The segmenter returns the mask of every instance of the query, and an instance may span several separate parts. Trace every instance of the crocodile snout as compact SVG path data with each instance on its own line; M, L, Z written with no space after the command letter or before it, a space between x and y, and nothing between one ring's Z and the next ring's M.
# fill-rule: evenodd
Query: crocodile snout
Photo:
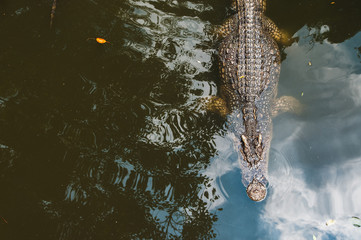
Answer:
M267 194L267 190L266 186L259 182L258 180L254 179L253 180L248 186L246 191L248 196L251 200L259 202L260 201L264 200Z

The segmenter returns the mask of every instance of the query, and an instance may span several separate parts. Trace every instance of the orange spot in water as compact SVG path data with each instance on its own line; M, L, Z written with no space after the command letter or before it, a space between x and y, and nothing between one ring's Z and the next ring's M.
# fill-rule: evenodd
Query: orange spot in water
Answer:
M110 42L102 38L87 38L87 40L94 40L99 43L101 44L110 43Z
M99 43L101 44L108 43L110 43L108 41L102 38L96 38L95 40Z

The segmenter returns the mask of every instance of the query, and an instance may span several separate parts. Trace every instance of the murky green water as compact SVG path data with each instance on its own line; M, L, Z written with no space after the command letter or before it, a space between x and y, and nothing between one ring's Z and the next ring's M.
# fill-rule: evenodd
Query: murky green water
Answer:
M0 7L0 239L196 239L314 239L361 239L360 222L352 216L361 217L361 31L361 3L357 0L330 1L322 0L269 0L267 15L298 40L284 50L278 95L291 95L299 99L307 108L301 116L286 114L274 118L274 135L270 157L270 192L265 202L255 203L248 199L243 186L235 152L223 118L201 108L200 99L217 94L217 41L211 29L223 22L230 13L230 1L105 0L58 1L52 30L49 26L52 1L2 0ZM95 37L101 37L111 42L102 45L95 42ZM334 224L325 225L331 219L335 220Z

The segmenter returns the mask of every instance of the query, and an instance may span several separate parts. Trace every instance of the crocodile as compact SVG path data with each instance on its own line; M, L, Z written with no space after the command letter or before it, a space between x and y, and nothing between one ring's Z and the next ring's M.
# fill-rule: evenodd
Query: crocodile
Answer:
M234 0L234 5L236 9L236 14L226 21L219 30L219 34L223 37L218 50L221 80L220 88L220 96L218 104L225 107L227 114L227 124L233 136L242 174L242 181L245 186L248 197L254 201L262 201L267 196L268 180L268 162L272 133L272 117L275 113L285 111L292 105L297 104L297 100L289 96L277 99L277 86L280 73L281 58L278 43L284 42L287 38L270 19L265 16L266 0Z

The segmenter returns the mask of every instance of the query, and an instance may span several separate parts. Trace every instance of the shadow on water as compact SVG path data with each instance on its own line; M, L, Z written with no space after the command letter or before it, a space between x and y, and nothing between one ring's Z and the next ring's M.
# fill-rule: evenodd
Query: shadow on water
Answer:
M216 45L211 29L222 22L230 12L230 3L225 1L209 1L91 0L80 2L58 0L52 30L49 29L51 1L42 0L35 3L5 0L0 2L0 28L3 35L0 39L0 185L0 239L214 239L252 239L265 234L264 227L259 228L259 217L271 225L277 222L275 229L266 233L287 236L294 225L280 224L295 222L274 209L287 210L293 206L275 204L281 199L281 203L290 202L288 196L295 196L293 200L302 202L297 194L304 193L311 202L316 190L304 189L306 185L298 168L299 162L292 163L293 159L302 158L304 166L312 171L315 156L329 157L322 148L310 154L305 149L318 144L312 134L317 128L323 135L327 127L340 126L340 122L330 121L328 117L345 106L338 100L336 105L314 105L297 129L288 117L277 119L275 129L275 143L271 155L283 161L273 162L273 178L276 185L271 186L271 195L267 201L256 205L245 198L232 146L223 129L224 120L214 114L205 112L200 106L200 98L217 94ZM328 47L350 38L361 29L359 24L350 24L344 29L345 22L359 20L360 14L353 11L361 4L356 1L347 1L331 6L324 1L296 1L275 0L269 3L268 13L279 25L292 33L299 32L299 43L284 50L292 60L284 66L283 79L292 74L288 71L300 71L293 59L308 59L303 54L310 50L299 46L317 46L321 42ZM358 178L351 166L358 166L358 152L350 142L347 158L356 160L336 171L337 157L331 158L335 164L319 175L321 180L338 171L345 171ZM349 79L352 85L353 97L346 100L358 104L359 73L356 66ZM309 76L325 76L320 81L328 76L313 69L300 79L295 78L292 84L299 87ZM323 141L330 137L335 139L333 155L340 157L337 146L347 138L334 138L339 131L324 136ZM314 83L315 88L304 89L306 102L310 105L314 100L309 93L325 86ZM299 88L289 86L281 81L280 93L291 92L298 94ZM349 123L352 127L359 123L353 108L349 108ZM337 85L322 94L322 104L326 104ZM102 45L89 38L102 37L111 42ZM321 197L327 197L333 184L325 186ZM346 129L356 142L360 139L352 129ZM329 122L323 128L308 122L321 123L327 118ZM294 144L290 146L280 141L283 137ZM350 185L355 183L341 177L342 183ZM338 183L334 197L343 189ZM346 62L338 73L349 74L341 71L349 66ZM317 111L324 106L328 106L325 113ZM295 133L290 139L281 134ZM347 194L355 198L354 192L348 190ZM341 98L347 95L346 91L337 96ZM281 12L278 6L291 11ZM321 218L316 214L309 216Z
M331 31L323 32L313 35L313 42L320 42L326 38L333 43L340 43L350 38L360 31L361 27L359 23L361 20L361 15L359 11L361 5L360 1L350 0L343 1L313 0L287 1L281 0L268 1L267 9L268 16L272 18L275 22L292 34L296 32L305 25L311 28L320 29L326 24Z

